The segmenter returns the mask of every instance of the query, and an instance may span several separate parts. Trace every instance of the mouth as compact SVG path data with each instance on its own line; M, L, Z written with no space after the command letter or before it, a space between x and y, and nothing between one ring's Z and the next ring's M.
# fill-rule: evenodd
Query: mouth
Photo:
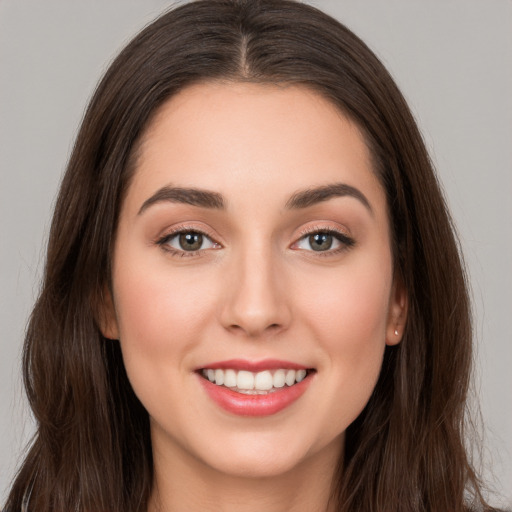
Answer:
M253 372L246 370L238 370L234 368L220 369L222 368L204 368L199 371L199 374L213 384L227 388L235 392L248 395L265 395L276 392L284 388L288 388L294 386L302 381L315 371L312 367L308 369L300 368L302 369L283 368Z
M269 360L256 363L239 360L233 360L217 363L212 363L196 370L200 382L210 398L225 411L241 416L265 416L274 414L286 408L299 399L308 388L316 373L316 369L282 361Z

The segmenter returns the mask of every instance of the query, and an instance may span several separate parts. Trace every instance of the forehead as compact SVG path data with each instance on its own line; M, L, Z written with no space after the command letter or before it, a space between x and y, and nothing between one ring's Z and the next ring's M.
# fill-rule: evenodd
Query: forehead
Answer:
M190 86L166 102L158 111L146 131L142 139L134 177L128 196L138 196L139 202L163 185L189 186L221 191L227 197L251 190L255 194L273 194L283 202L293 190L339 182L365 189L368 193L382 196L383 192L372 168L371 159L365 140L359 128L334 105L319 94L303 86L213 82Z

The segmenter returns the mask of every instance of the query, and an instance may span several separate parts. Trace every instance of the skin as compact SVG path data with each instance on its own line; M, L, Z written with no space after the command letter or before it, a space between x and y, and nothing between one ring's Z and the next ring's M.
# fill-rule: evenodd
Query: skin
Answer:
M162 107L144 135L136 171L121 210L113 260L113 295L102 329L106 337L120 340L124 361L131 384L150 415L156 482L149 510L277 511L331 510L328 502L332 477L342 452L345 430L363 410L377 382L385 346L400 342L408 303L402 286L394 279L386 196L372 168L368 149L357 126L321 96L302 87L228 83L207 83L186 88ZM276 414L265 417L241 417L223 410L206 395L194 370L211 362L235 358L254 360L273 358L288 360L317 369L308 388L298 401ZM200 207L167 200L157 201L140 211L143 204L164 186L201 188L223 195L225 209ZM340 182L356 188L370 204L351 196L333 197L305 208L288 209L287 203L297 191ZM335 239L330 250L312 251L308 231L332 229L353 240L351 247ZM200 250L183 253L177 237L161 240L177 229L202 231L208 236Z

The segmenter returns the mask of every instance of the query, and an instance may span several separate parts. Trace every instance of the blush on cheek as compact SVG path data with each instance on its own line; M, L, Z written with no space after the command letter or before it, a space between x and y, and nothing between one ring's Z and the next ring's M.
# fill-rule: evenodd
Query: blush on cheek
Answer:
M172 271L164 265L164 269L154 268L140 269L136 272L129 272L128 268L119 270L119 286L115 289L116 309L121 338L124 344L132 350L150 353L155 357L178 352L199 341L211 307L212 292L207 286L209 282L196 272L193 278L188 273ZM197 283L203 283L200 287Z
M389 293L387 283L382 283L382 277L373 280L367 275L365 279L361 279L356 275L330 288L336 291L326 294L321 292L309 296L314 298L310 303L312 316L319 320L318 325L329 325L332 331L347 340L357 343L377 337L385 337Z

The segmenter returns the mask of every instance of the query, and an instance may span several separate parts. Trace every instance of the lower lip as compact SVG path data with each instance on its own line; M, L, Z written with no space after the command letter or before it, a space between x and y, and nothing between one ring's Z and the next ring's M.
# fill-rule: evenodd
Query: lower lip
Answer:
M259 395L250 395L236 392L226 387L217 385L198 375L201 383L211 399L228 412L241 416L267 416L275 414L289 406L301 397L307 389L312 379L313 374L309 374L304 380L291 386L286 386L271 393Z

